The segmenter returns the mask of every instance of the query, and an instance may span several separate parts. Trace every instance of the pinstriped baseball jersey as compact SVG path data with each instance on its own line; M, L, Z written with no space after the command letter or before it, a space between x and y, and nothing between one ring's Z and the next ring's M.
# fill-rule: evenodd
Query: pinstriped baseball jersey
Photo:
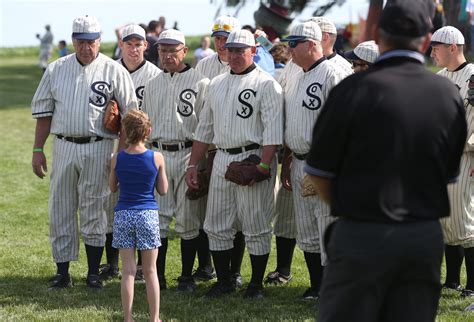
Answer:
M458 89L465 103L468 128L468 137L461 160L460 167L460 174L456 183L448 185L448 193L450 200L450 207L451 215L441 219L445 243L451 245L460 245L466 248L474 247L474 178L470 176L470 169L474 167L474 146L468 143L470 138L474 135L474 115L473 106L468 103L467 96L469 78L474 74L474 64L468 64L461 69L451 72L445 68L437 73L450 79Z
M330 62L333 63L342 70L343 74L345 77L354 73L350 62L348 62L345 58L338 54L334 52L333 54L327 57Z
M340 81L344 78L343 72L328 61L324 59L315 67L307 72L300 71L288 82L285 95L285 144L294 152L300 154L308 153L311 145L313 127L331 89Z
M283 117L282 106L283 98L281 86L268 74L256 67L250 72L243 75L238 75L227 73L217 76L212 80L209 86L209 92L199 124L196 132L195 139L202 142L215 144L221 148L231 148L244 146L254 143L262 145L282 145L282 131Z
M302 72L302 68L297 65L291 60L285 65L285 66L280 74L279 78L277 80L285 92L286 92L287 88L286 89L288 82L289 84L289 80L294 79L295 75L300 72Z
M201 74L188 66L186 70L172 75L168 72L164 72L155 77L148 82L144 94L143 104L142 108L149 116L152 123L152 132L150 136L150 141L158 141L162 143L182 142L193 139L194 134L198 121L199 115L201 111L209 80Z
M135 71L129 72L134 85L135 91L138 101L138 108L142 109L143 101L143 95L145 86L148 81L163 71L153 64L148 61L144 60L144 63L138 67ZM124 66L126 67L122 59L117 60Z
M74 54L61 58L50 64L45 72L32 101L32 114L34 118L52 116L51 133L67 136L101 136L107 138L117 138L117 136L105 130L103 123L104 111L109 99L116 98L122 115L128 108L136 108L138 104L134 91L133 83L128 72L117 63L99 52L98 57L90 64L82 66Z
M211 80L215 77L223 73L231 71L227 63L220 60L218 54L214 52L214 54L203 59L198 62L196 69L200 73Z

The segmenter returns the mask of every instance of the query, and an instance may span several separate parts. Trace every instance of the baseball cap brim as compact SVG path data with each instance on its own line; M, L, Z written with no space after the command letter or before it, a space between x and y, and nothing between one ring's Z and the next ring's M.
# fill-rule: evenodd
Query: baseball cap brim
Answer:
M344 55L345 58L351 60L363 60L355 54L354 50L350 50L352 51L345 52Z
M145 40L145 38L138 34L131 34L129 35L124 38L123 37L123 41L127 41L133 38L136 38L141 40Z
M251 47L251 46L247 44L237 43L226 43L224 46L224 48L242 48Z
M76 32L72 33L72 38L80 40L95 40L101 37L99 32L95 33L74 33Z
M285 38L280 39L281 42L287 42L297 40L302 40L307 39L307 37L301 36L290 36L292 35L289 36Z
M219 36L224 37L228 37L230 33L230 32L219 30L221 31L217 30L219 31L214 31L211 35L211 37Z
M155 44L163 44L174 45L183 44L182 42L174 39L162 39L158 40Z

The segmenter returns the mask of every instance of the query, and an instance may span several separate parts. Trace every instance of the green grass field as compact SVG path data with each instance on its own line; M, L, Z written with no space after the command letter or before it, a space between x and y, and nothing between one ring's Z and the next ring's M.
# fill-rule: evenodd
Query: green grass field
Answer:
M47 292L47 281L55 272L55 266L52 260L48 232L48 217L47 210L49 179L39 180L31 172L31 153L35 123L31 116L29 104L41 77L42 72L36 65L37 48L20 49L0 49L0 136L2 140L0 149L0 321L96 321L121 320L120 285L118 280L107 283L103 291L99 293L91 292L86 288L84 278L87 270L83 245L79 262L71 264L71 271L75 284L74 288L59 292ZM238 320L277 320L298 321L315 320L317 311L316 303L300 301L299 297L309 284L301 250L296 250L293 268L294 279L288 286L282 287L271 286L266 288L266 298L256 302L244 300L241 293L215 300L207 300L202 297L210 284L199 284L195 294L184 296L176 292L176 279L180 273L179 239L171 235L166 274L169 289L161 293L161 319L181 321L190 320L217 320L221 321ZM474 314L461 311L474 300L461 300L457 292L443 291L437 321L474 321ZM145 321L149 317L144 285L136 285L134 312L136 321ZM249 260L246 254L243 266L244 283L250 280ZM275 252L273 248L267 272L275 267ZM49 140L45 149L51 166L51 144ZM104 45L105 52L110 53L112 45Z

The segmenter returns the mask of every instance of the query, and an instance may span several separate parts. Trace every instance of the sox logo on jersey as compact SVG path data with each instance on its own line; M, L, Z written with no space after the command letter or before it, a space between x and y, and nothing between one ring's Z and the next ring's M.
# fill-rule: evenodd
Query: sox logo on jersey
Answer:
M315 94L319 91L320 92L322 88L322 84L316 82L309 85L306 90L306 94L309 96L307 104L305 98L302 103L303 107L304 107L310 110L318 110L321 106L321 99Z
M255 99L257 92L251 89L244 89L238 96L238 100L242 105L238 111L237 112L237 116L238 116L244 119L249 118L253 113L253 106L248 102L253 95Z
M111 85L108 83L104 81L99 81L92 83L91 88L91 89L94 94L92 94L89 98L89 102L94 105L98 107L104 107L107 103L107 94L104 92L111 89Z
M184 89L179 95L179 99L182 104L177 105L177 110L179 114L185 117L192 115L194 108L191 99L196 98L197 92L191 89Z

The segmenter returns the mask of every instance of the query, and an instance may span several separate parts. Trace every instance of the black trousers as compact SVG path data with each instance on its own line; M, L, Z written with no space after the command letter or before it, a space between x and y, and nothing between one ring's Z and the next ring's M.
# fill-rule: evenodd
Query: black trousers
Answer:
M317 320L321 322L334 321L401 321L405 322L414 321L421 322L435 320L441 290L440 273L444 245L441 228L438 220L421 222L401 223L384 223L364 222L342 219L337 221L331 226L326 249L329 261L324 273L320 297L320 304Z

